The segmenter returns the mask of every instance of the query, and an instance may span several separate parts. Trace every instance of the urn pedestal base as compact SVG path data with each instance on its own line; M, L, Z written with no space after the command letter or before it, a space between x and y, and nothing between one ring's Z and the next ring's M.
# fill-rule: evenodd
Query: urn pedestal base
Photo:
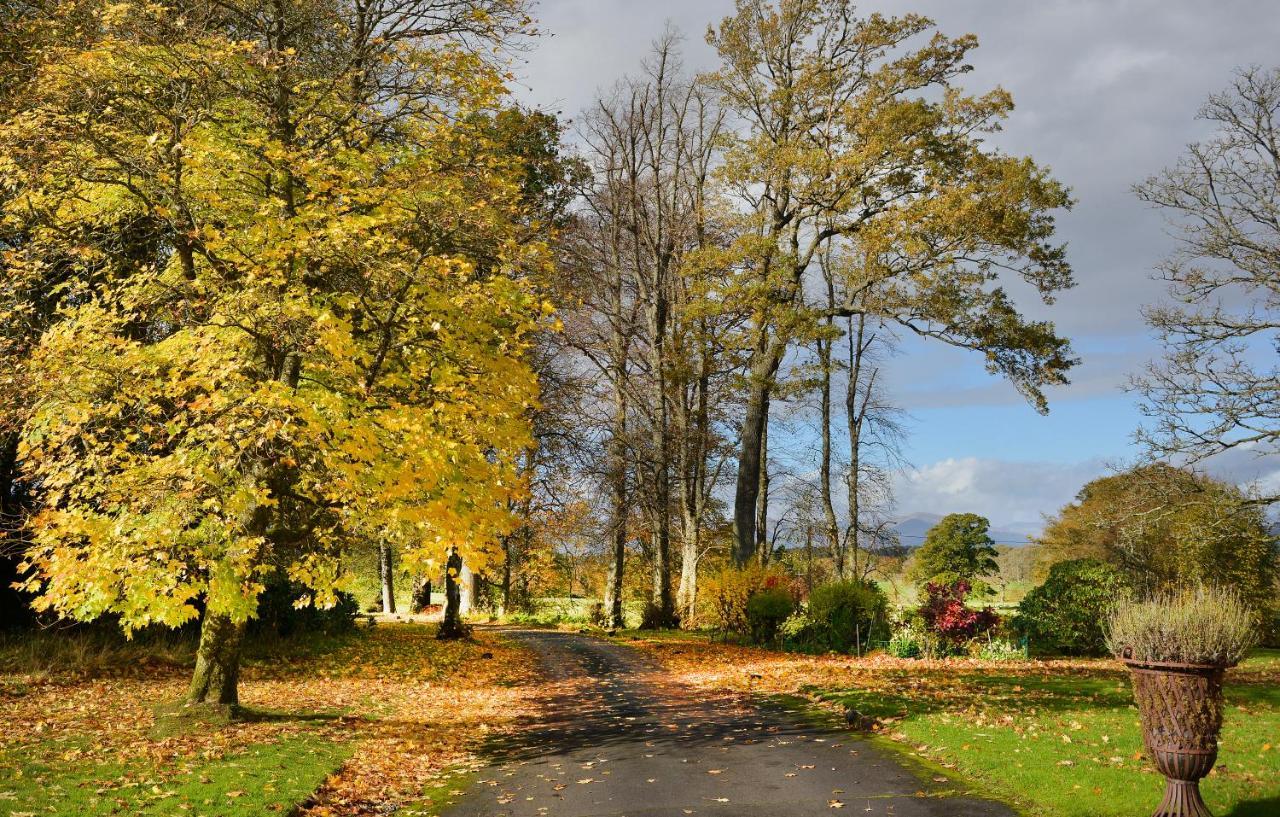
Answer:
M1186 781L1167 779L1164 797L1152 817L1214 817L1201 797L1197 781Z

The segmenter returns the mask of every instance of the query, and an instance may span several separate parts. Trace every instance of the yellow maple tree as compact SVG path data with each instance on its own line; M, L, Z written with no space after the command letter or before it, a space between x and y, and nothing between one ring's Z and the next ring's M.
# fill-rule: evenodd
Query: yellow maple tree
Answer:
M24 364L33 407L20 443L24 472L41 491L25 565L38 607L82 619L115 612L127 631L156 622L174 627L203 613L201 647L189 702L235 705L239 641L268 571L283 569L324 605L344 583L343 556L364 541L393 540L413 566L440 562L453 547L479 562L511 524L507 506L523 490L513 459L529 442L527 411L536 399L536 379L521 358L530 334L549 312L529 281L546 262L543 246L530 238L515 167L471 121L501 99L503 73L473 41L505 37L527 21L518 2L486 2L487 14L462 17L468 36L421 19L371 19L372 10L324 0L219 6L122 2L99 5L93 32L42 50L31 104L0 127L0 176L9 191L6 216L32 226L31 239L7 260L10 284L37 277L51 264L71 265L59 317Z

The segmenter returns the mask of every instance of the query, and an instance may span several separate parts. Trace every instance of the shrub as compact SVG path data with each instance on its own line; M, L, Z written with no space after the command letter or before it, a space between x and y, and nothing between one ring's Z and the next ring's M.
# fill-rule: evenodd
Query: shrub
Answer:
M1262 645L1271 648L1280 648L1280 608L1273 607L1272 611L1266 615L1262 632L1261 639Z
M764 588L771 579L777 581L783 580L761 567L752 565L742 569L727 567L708 577L704 582L699 595L703 610L702 619L713 629L726 634L734 634L746 637L750 634L750 623L747 612L747 605L750 598L757 591Z
M962 580L945 585L933 583L926 584L926 599L920 608L919 614L927 631L936 635L949 650L953 651L976 636L988 632L999 624L999 618L989 606L979 610L968 607L965 602L971 588L968 582Z
M902 620L896 623L893 628L893 634L886 649L890 655L903 658L921 658L934 659L962 653L960 645L953 644L927 629L918 611L908 611Z
M1163 592L1146 600L1123 599L1115 605L1107 619L1106 634L1107 647L1117 656L1143 661L1222 665L1234 665L1257 643L1258 628L1254 610L1235 591L1206 586Z
M1117 597L1126 593L1127 584L1120 572L1112 566L1096 559L1079 559L1053 565L1045 582L1031 591L1020 604L1012 626L1026 636L1036 648L1071 655L1104 655L1107 651L1103 627L1106 614Z
M781 626L794 611L795 605L791 595L780 586L760 588L747 599L746 611L751 640L757 644L766 644L775 642Z
M779 629L779 635L787 648L806 642L809 630L814 626L806 611L802 609L797 609L783 622Z
M886 622L887 600L883 592L873 583L854 580L847 580L824 584L814 589L810 597L807 614L811 624L808 648L821 651L832 650L844 653L854 649L863 650L872 641L877 630L883 631Z

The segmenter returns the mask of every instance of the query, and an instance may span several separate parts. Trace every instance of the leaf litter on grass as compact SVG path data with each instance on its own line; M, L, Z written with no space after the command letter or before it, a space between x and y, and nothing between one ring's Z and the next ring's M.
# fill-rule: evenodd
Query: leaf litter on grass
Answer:
M301 814L320 815L383 813L389 807L418 798L430 782L449 770L472 762L485 736L508 728L529 709L531 663L522 649L481 631L474 642L438 642L431 627L419 624L385 624L356 634L331 651L280 662L252 662L244 668L240 692L247 719L175 729L157 726L157 712L181 698L188 679L184 668L90 679L52 676L4 678L5 699L6 728L0 732L0 810L44 814L150 813L157 803L167 804L165 813L179 814L196 805L204 813L253 814L286 810L306 798Z

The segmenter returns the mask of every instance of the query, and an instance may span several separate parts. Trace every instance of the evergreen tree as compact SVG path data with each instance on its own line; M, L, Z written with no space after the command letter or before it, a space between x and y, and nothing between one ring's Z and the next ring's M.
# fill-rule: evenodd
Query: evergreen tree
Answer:
M998 566L995 560L997 553L993 541L988 534L989 524L987 519L974 513L947 515L928 531L924 544L914 558L908 577L921 586L931 583L949 585L962 581L967 582L976 593L989 594L993 591L983 578L998 574Z

